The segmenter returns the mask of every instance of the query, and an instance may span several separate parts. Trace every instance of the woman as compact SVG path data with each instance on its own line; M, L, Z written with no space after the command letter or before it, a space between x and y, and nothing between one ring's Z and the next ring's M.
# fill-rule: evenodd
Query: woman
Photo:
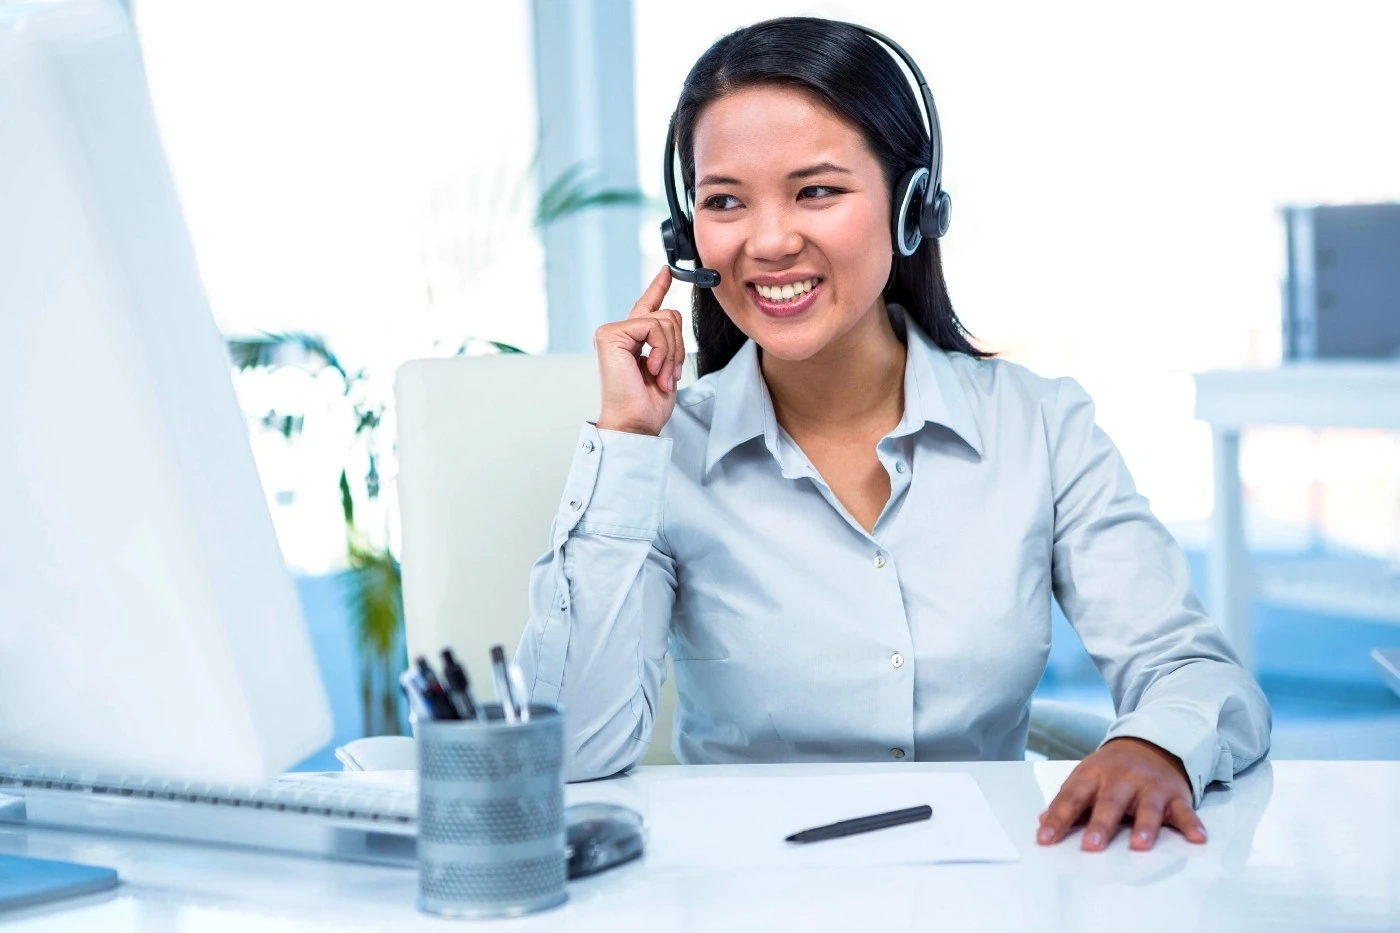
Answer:
M1203 843L1195 806L1211 780L1225 781L1267 752L1271 716L1266 700L1191 591L1184 555L1135 489L1116 447L1094 424L1093 403L1073 379L1046 379L975 349L950 307L935 238L899 250L900 180L931 161L931 143L917 100L891 52L858 27L815 19L781 19L738 30L712 45L688 75L673 124L699 259L720 281L693 294L700 381L676 393L684 348L679 314L659 307L672 279L664 267L626 318L596 331L603 403L597 424L585 424L547 553L533 569L530 622L518 653L536 696L568 709L572 779L610 775L638 761L649 741L668 642L678 687L675 748L682 762L1023 759L1030 697L1046 666L1054 594L1104 675L1120 714L1100 748L1081 762L1042 817L1038 841L1054 843L1085 817L1084 849L1104 849L1128 815L1135 849L1151 848L1164 823Z

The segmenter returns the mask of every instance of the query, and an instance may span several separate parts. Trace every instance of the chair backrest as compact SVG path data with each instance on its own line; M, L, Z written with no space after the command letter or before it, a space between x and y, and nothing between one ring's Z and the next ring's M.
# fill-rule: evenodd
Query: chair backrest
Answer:
M549 549L548 533L563 490L581 424L599 415L600 399L596 358L592 354L500 355L412 361L398 369L395 386L399 466L398 492L402 527L403 594L409 655L434 654L446 644L468 662L480 694L489 695L486 661L490 645L502 644L513 654L528 618L528 581L532 564ZM669 665L654 736L644 763L674 763L670 738L675 696ZM687 363L683 385L693 378L693 359Z

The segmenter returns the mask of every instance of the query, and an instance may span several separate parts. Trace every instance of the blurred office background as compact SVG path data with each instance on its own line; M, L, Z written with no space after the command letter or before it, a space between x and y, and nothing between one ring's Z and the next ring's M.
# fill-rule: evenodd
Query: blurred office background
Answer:
M688 67L724 31L771 16L807 13L853 20L891 34L919 60L937 98L945 140L945 184L957 204L944 262L957 311L980 343L1045 375L1074 375L1097 399L1099 423L1119 445L1141 490L1187 550L1203 597L1212 488L1211 431L1193 417L1193 372L1278 366L1282 359L1283 206L1400 202L1400 60L1393 53L1400 8L1388 2L1272 3L957 2L714 0L698 8L650 0L520 0L491 4L422 0L389 6L358 0L132 0L158 119L216 319L250 364L236 379L283 550L296 576L336 709L338 743L385 724L366 720L367 657L401 650L383 639L385 607L363 606L365 573L392 587L396 546L391 378L405 359L462 352L589 352L587 337L601 320L621 317L660 263L660 164L665 125ZM1245 432L1241 455L1248 546L1257 557L1321 552L1392 566L1400 593L1400 432L1262 427ZM1400 601L1379 612L1255 600L1256 671L1276 710L1274 757L1400 758L1400 698L1388 691L1369 650L1400 645ZM1105 688L1067 623L1060 617L1042 693L1113 713ZM606 281L581 284L576 312L556 278L574 262ZM346 497L354 508L354 531L347 546ZM600 254L599 231L620 231ZM307 764L334 767L328 752ZM689 307L682 287L670 304Z

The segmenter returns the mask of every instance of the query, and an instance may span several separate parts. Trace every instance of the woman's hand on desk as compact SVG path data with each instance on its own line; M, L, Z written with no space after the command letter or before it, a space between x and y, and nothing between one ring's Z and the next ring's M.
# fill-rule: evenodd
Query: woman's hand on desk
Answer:
M676 390L685 356L682 321L678 311L660 308L671 282L671 272L663 266L625 320L604 325L595 332L594 343L598 355L603 409L596 425L600 428L641 434L658 435L669 419L676 401ZM652 347L649 355L641 357L645 345Z
M1205 843L1205 831L1192 805L1192 790L1180 759L1154 744L1137 738L1121 737L1110 740L1082 761L1069 776L1046 811L1041 814L1037 840L1042 844L1058 843L1087 812L1089 819L1082 838L1082 848L1094 852L1107 848L1126 816L1134 818L1130 847L1139 851L1152 848L1163 824L1175 826L1190 842Z

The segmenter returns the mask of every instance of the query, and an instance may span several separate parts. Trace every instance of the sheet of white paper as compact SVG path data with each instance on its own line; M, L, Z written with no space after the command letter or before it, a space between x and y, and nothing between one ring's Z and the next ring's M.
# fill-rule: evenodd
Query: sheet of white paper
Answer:
M647 863L651 870L701 871L803 866L850 867L928 864L942 862L1008 862L1020 859L971 774L965 773L736 778L700 778L658 782L651 787ZM785 837L795 832L851 818L922 805L932 807L932 819L811 844L785 843Z

